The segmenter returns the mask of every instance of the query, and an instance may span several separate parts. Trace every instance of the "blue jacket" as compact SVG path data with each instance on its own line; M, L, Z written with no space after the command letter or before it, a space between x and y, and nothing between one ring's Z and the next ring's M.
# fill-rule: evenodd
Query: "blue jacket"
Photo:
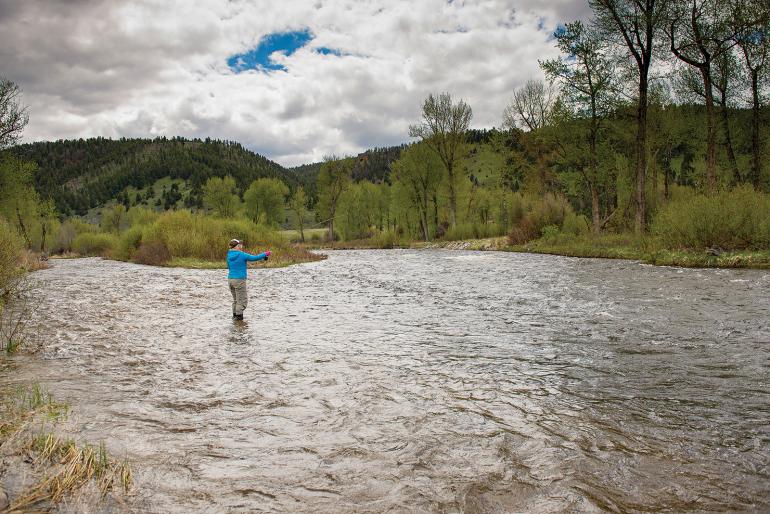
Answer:
M262 253L255 255L250 254L236 250L228 250L227 259L227 263L229 271L228 279L247 279L247 262L263 260L266 258L266 254Z

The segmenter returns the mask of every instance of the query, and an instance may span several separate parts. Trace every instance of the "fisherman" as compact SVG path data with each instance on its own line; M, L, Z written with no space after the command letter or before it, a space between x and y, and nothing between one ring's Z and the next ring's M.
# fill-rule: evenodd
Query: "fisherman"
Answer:
M228 276L229 287L233 298L232 310L234 319L239 320L243 320L243 314L248 302L247 286L246 282L247 278L247 262L252 261L267 260L271 253L269 250L257 255L250 254L243 251L243 241L236 239L232 239L229 243L230 248L227 255L227 263L229 271Z

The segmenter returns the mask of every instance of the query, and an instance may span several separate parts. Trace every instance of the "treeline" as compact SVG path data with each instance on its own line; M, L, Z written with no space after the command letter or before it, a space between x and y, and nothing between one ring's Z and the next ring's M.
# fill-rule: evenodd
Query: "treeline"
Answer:
M33 172L35 188L41 197L53 199L55 206L62 215L82 214L115 198L128 187L144 189L164 177L187 180L191 188L191 198L187 206L200 206L201 188L209 178L230 175L243 190L256 178L277 177L291 184L297 182L282 166L242 147L238 142L161 137L154 139L113 139L99 138L34 143L18 145L5 152L14 158L35 164Z
M767 248L769 170L766 156L770 150L766 97L770 84L770 3L748 0L721 2L709 0L591 0L594 17L589 23L573 22L561 26L552 34L561 57L540 63L548 81L531 80L515 91L504 111L500 130L471 130L472 107L446 93L429 96L423 103L422 118L410 128L409 135L419 140L390 165L391 174L363 181L354 175L355 158L329 160L318 170L318 219L327 222L330 238L368 238L390 231L406 239L460 238L507 234L514 245L562 230L571 234L635 232L637 236L665 233L669 244L675 231L716 233L716 225L740 227L741 238L700 237L701 244L723 241L732 248ZM693 216L673 216L678 208L698 213ZM681 222L692 226L673 229L672 224ZM732 199L743 204L727 210ZM720 194L737 188L738 194Z

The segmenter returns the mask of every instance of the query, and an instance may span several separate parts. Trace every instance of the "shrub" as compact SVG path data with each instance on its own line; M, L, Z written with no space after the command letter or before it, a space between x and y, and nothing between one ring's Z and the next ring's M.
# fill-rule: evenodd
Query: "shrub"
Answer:
M373 239L376 247L385 249L394 247L400 245L400 238L394 230L384 230L375 235Z
M751 249L770 249L770 195L754 191L750 186L742 186L730 191L724 191L710 196L699 195L671 201L660 209L653 222L652 231L667 246L678 248L704 249L710 247L719 247L726 250Z
M141 244L140 246L133 256L133 261L140 264L144 264L156 266L164 265L170 261L172 256L165 244L159 241L152 241L150 242Z
M508 236L509 243L513 245L523 244L541 236L544 227L553 226L560 228L564 226L566 219L569 230L579 229L580 222L575 218L575 214L566 198L561 195L547 193L541 197L526 197L522 200L522 208L524 213L517 222L513 224Z
M255 249L262 246L280 247L286 244L277 232L267 227L258 225L244 219L231 219L215 218L191 213L184 210L163 213L155 222L142 230L141 245L155 242L163 243L173 257L198 259L214 261L223 259L230 239L235 238L243 240L249 249Z
M85 233L94 233L98 232L98 227L78 219L72 218L62 223L57 232L52 248L53 253L73 252L73 242L78 235Z
M113 234L97 233L82 233L75 238L72 244L72 249L77 253L81 255L109 257L118 246L119 240L118 236Z
M128 210L127 216L130 227L134 227L139 225L143 226L152 224L154 222L158 219L159 215L156 211L142 206L135 206Z
M541 229L542 239L547 242L555 242L560 234L560 228L555 225L547 225Z
M589 221L587 217L583 215L578 215L573 212L569 212L565 217L560 231L565 234L580 236L581 235L587 235L591 230Z
M537 228L530 219L524 218L512 228L508 235L509 244L514 245L523 244L531 240L535 239L540 235Z
M146 228L138 224L137 226L133 226L121 235L117 248L113 256L119 260L131 260L141 245L143 238L143 233Z
M18 264L18 260L23 250L23 244L21 239L13 227L2 218L0 218L0 313L2 310L3 298L2 298L10 283L19 275L20 271Z

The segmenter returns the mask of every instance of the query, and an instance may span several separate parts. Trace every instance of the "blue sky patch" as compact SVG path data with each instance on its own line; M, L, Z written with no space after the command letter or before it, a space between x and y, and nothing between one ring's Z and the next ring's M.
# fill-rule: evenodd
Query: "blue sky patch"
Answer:
M233 55L227 59L227 63L231 70L238 73L248 70L269 71L285 71L286 69L283 65L273 62L269 56L275 52L281 52L288 56L309 43L314 37L308 28L298 31L269 34L261 39L257 47L242 54Z
M316 52L323 55L330 55L341 56L342 54L340 50L326 47L320 47L315 49Z

